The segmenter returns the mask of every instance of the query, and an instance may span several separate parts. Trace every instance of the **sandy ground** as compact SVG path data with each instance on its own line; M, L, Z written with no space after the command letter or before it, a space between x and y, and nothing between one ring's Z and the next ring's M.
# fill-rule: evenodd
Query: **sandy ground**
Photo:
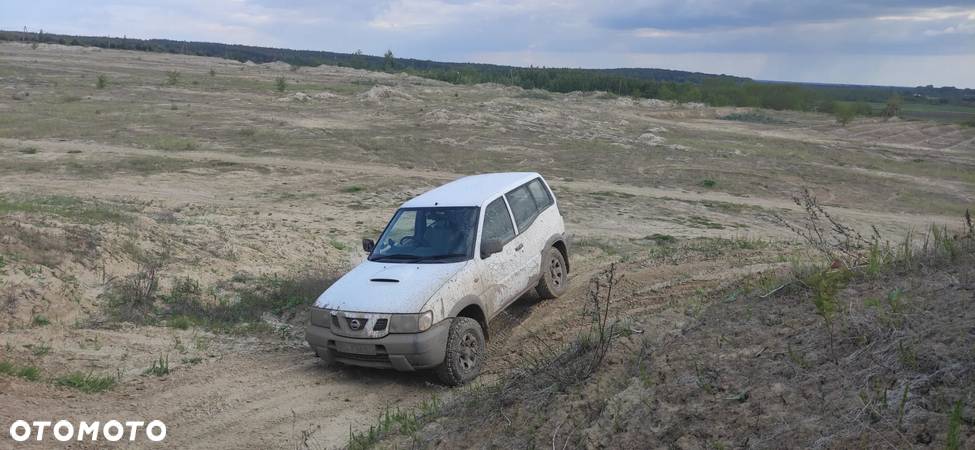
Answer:
M719 119L733 110L634 101L596 94L552 94L538 99L514 88L493 85L457 86L418 78L329 67L290 69L285 65L252 65L208 58L48 46L0 45L0 159L0 283L0 359L39 366L47 378L74 370L120 375L120 385L102 394L84 394L47 383L0 376L0 426L18 418L161 419L169 426L169 445L205 448L294 448L302 433L310 431L312 448L344 446L351 431L365 430L385 408L407 408L432 397L452 395L427 373L409 374L350 368L324 368L301 341L301 317L280 322L281 336L215 334L207 330L125 325L106 327L97 322L107 283L138 270L130 248L173 253L161 279L165 289L177 277L190 277L209 288L241 274L272 274L316 268L342 272L361 259L358 239L376 235L399 203L440 183L471 173L505 170L537 170L551 181L573 239L573 288L562 300L539 302L529 294L492 325L491 354L484 381L511 368L533 334L561 340L582 306L588 276L623 256L645 258L648 236L775 241L776 245L743 255L735 251L678 261L628 265L628 295L621 312L651 311L661 301L680 301L697 287L776 268L796 253L795 238L774 219L802 214L790 197L801 186L809 186L834 214L869 234L873 225L892 240L933 223L954 223L975 200L975 130L934 123L863 119L841 128L828 117L807 113L780 113L782 124L756 124ZM153 360L166 353L174 370L164 378L141 375ZM276 77L288 80L285 93L273 90ZM109 77L106 89L94 87L99 73ZM51 348L41 356L32 350L42 344ZM171 70L180 73L175 84L168 81ZM38 326L37 315L52 323ZM25 101L12 97L29 91Z

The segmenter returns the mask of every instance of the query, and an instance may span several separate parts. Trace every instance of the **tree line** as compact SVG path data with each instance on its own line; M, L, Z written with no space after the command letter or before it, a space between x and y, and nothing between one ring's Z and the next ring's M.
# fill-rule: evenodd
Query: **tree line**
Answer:
M755 81L748 78L672 70L643 68L587 69L539 67L519 67L473 63L454 63L395 57L391 50L382 56L367 55L360 51L349 53L275 48L216 43L152 39L148 40L112 37L75 36L33 32L0 31L0 40L34 42L207 56L259 63L281 61L297 66L333 65L371 70L407 73L457 84L495 83L556 92L589 91L603 91L622 96L668 100L682 102L700 102L715 106L759 107L780 110L818 111L829 113L864 115L876 114L868 103L882 103L896 97L898 106L903 102L946 104L975 107L975 90L950 87L919 86L915 88L766 82Z

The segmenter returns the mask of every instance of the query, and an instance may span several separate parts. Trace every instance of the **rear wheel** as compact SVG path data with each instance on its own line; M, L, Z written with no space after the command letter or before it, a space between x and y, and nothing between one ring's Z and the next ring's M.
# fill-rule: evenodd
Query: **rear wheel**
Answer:
M476 320L465 317L457 317L452 320L448 334L447 345L445 360L436 370L439 379L444 383L451 386L457 386L467 383L478 375L482 367L485 352L484 337L480 324Z
M565 258L561 251L554 247L550 247L546 252L542 271L542 275L536 288L536 290L541 298L546 299L551 299L556 298L563 294L567 288L568 281L566 263Z

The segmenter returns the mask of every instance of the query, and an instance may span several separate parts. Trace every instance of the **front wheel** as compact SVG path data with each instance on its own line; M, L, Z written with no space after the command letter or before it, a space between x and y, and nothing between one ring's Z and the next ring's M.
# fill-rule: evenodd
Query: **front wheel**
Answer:
M554 247L550 247L544 256L544 262L542 270L542 275L536 288L536 290L541 298L546 299L552 299L561 296L567 288L568 281L566 263L565 258L561 251Z
M485 349L483 332L479 323L473 319L465 317L457 317L452 320L448 334L445 360L435 371L442 382L451 386L457 386L467 383L478 375L483 364Z

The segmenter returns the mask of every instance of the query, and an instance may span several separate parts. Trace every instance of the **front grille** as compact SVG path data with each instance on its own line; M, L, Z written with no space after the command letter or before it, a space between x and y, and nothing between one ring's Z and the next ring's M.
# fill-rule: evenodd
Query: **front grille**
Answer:
M386 329L388 323L388 319L382 318L381 319L377 319L377 320L373 327L373 331L382 331Z

